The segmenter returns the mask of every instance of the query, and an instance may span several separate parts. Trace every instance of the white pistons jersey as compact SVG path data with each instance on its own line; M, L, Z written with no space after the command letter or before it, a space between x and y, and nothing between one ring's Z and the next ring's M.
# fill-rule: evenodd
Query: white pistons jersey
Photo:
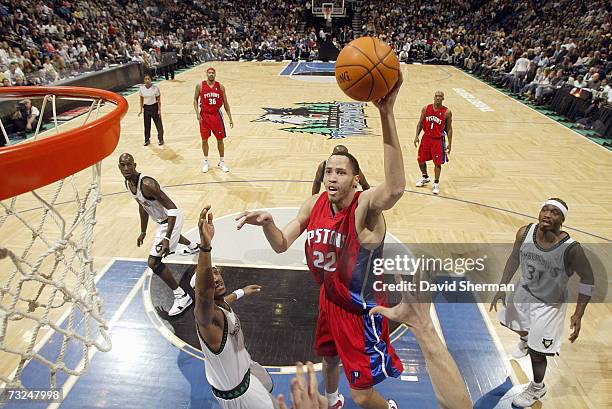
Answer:
M168 218L168 210L158 201L154 199L149 199L144 196L142 192L141 187L143 179L148 176L140 174L139 179L137 183L137 189L135 194L128 188L132 194L135 200L140 204L153 220L159 224L164 221ZM164 189L160 185L160 190L165 193L166 193Z
M549 249L543 249L536 242L537 224L530 224L520 248L520 264L523 273L517 285L522 287L541 302L550 304L566 303L567 295L567 284L573 272L567 270L566 252L576 241L568 236Z
M231 390L241 383L247 372L250 368L251 360L250 355L245 346L244 339L239 320L233 310L229 310L219 307L222 311L224 315L225 324L220 348L218 352L212 350L201 337L198 329L198 336L206 362L205 367L206 377L209 384L213 387L219 390L226 391Z

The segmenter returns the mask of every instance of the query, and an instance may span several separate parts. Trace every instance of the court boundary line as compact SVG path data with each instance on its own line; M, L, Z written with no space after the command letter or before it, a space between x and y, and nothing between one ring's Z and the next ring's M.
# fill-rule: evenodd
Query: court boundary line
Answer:
M580 136L582 140L586 140L591 143L595 145L609 153L611 153L609 149L595 142L571 128L567 127L560 123L550 118L537 110L506 94L480 79L454 66L452 66L454 69L468 77L476 80L495 91L501 94L507 98L535 112L548 120L553 123L565 129L570 131L576 135Z

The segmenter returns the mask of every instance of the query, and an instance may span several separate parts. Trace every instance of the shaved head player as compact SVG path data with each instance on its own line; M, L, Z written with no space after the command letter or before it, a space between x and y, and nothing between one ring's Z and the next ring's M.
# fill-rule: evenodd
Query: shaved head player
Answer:
M396 87L383 99L374 103L380 111L383 134L385 180L380 185L363 192L357 191L359 179L359 163L349 152L336 152L329 157L325 166L324 180L325 192L309 197L302 205L296 218L288 223L282 230L277 227L270 213L263 211L244 212L237 219L239 229L245 224L262 225L264 233L272 248L277 252L285 252L305 230L307 238L305 248L308 267L320 289L319 308L314 347L316 353L323 358L323 376L330 409L340 409L344 404L344 397L338 394L339 365L342 361L344 373L349 383L352 400L362 408L381 409L398 408L396 401L384 399L373 387L388 377L399 377L404 368L390 343L388 321L380 314L369 315L370 310L380 304L386 304L385 294L373 291L374 282L382 278L372 273L372 260L381 257L386 229L382 211L392 208L403 195L405 187L405 178L402 155L398 137L393 109L402 81L401 75Z

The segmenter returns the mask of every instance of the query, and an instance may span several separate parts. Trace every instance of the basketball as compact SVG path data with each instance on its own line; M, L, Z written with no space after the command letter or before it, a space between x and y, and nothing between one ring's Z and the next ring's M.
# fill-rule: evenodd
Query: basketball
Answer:
M371 37L360 37L347 44L339 54L336 63L335 74L337 83L344 93L351 98L358 101L375 101L387 95L397 82L399 73L399 61L393 49L377 38Z

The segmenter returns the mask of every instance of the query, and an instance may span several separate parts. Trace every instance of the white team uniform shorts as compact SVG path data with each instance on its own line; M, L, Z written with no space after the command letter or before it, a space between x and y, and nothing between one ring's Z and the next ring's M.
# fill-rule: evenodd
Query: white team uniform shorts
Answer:
M506 301L506 308L502 308L498 313L498 318L501 323L512 330L528 332L528 339L527 344L530 349L548 355L558 354L562 343L567 303L553 304L549 304L543 303L534 297L522 287L517 287L514 293L508 295Z
M150 255L157 257L162 257L161 250L162 252L162 241L167 233L168 223L158 224L158 228L150 250ZM169 246L170 252L174 252L177 247L181 233L183 224L183 217L181 211L176 218L173 230L171 236Z
M276 404L268 390L263 385L257 376L251 372L249 388L244 394L237 398L229 400L218 398L217 399L222 409L272 409L276 407Z

